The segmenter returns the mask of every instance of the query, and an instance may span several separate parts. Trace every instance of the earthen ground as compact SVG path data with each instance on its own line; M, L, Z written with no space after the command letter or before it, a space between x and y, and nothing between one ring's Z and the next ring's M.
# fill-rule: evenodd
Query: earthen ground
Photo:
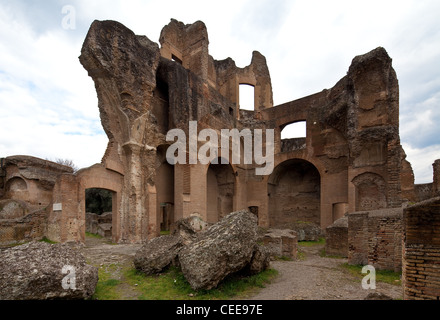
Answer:
M316 245L311 247L300 247L301 259L294 261L271 261L271 267L277 270L279 274L272 283L246 299L267 300L364 300L370 292L382 293L394 299L402 299L402 287L398 285L392 285L380 282L376 283L376 290L362 290L361 279L352 275L340 265L347 263L347 259L322 257L319 255L324 245ZM131 265L136 251L142 246L138 244L110 244L109 240L91 238L87 237L83 251L89 264L105 269L112 264L112 277L119 280L124 281L122 272L118 274L118 270L122 271L126 266ZM136 299L138 294L127 285L127 289L122 294L122 299L131 300Z

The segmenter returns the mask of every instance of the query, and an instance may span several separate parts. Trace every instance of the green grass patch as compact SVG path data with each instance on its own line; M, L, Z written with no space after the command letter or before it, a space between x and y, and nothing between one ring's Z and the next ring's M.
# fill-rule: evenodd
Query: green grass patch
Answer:
M299 247L297 251L297 255L296 260L301 261L305 261L307 256L306 257L306 253L303 251L302 251L300 247Z
M317 241L300 241L298 242L298 246L309 247L315 246L318 245L325 245L325 238L321 238Z
M222 300L240 297L244 297L259 288L263 288L268 283L277 275L277 270L269 269L257 275L246 277L235 275L231 276L226 279L215 289L194 291L189 284L180 270L171 266L167 271L159 275L152 276L148 276L134 269L129 269L124 272L124 276L128 284L135 287L140 293L138 300L211 300L215 299Z
M169 230L167 231L160 231L160 234L161 236L166 235L170 235L171 232Z
M116 279L112 278L112 271L117 267L114 265L106 265L108 266L98 268L98 275L99 279L96 287L94 295L92 297L93 300L120 300L121 297L117 289L117 285L121 284L121 281Z
M402 285L401 284L401 273L388 270L376 270L376 281L378 282L382 282L398 286ZM361 279L365 277L367 274L362 274L362 268L365 266L359 265L350 265L347 263L345 263L341 265L341 267L347 270L353 275Z
M102 239L103 237L101 235L88 232L85 233L86 237L87 237L99 239Z

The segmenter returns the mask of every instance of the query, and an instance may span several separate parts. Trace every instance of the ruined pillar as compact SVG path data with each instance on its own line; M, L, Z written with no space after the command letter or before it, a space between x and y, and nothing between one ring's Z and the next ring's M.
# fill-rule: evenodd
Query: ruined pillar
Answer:
M348 73L348 87L350 96L348 101L349 107L348 113L349 117L347 129L351 157L350 161L349 176L354 177L370 172L379 175L385 182L386 208L400 207L402 203L401 186L402 149L400 144L399 129L399 90L397 77L392 65L392 60L384 49L380 47L364 55L355 57ZM353 209L353 203L349 206Z
M80 199L78 187L79 183L76 175L70 174L63 174L58 177L53 190L53 202L49 208L48 227L47 236L50 240L58 242L67 242L71 241L76 242L84 242L85 230L85 220L81 215L82 211L80 208Z
M120 215L120 233L118 237L121 242L141 242L152 234L156 234L155 226L148 226L148 214L156 214L155 192L151 187L154 183L154 167L156 156L154 147L159 137L157 129L152 120L152 110L153 92L156 87L156 74L159 63L160 54L158 45L144 36L138 36L120 23L113 21L94 21L89 30L81 51L80 61L94 81L98 97L101 122L109 140L108 148L103 159L103 163L110 163L114 166L124 168L124 182L121 196Z

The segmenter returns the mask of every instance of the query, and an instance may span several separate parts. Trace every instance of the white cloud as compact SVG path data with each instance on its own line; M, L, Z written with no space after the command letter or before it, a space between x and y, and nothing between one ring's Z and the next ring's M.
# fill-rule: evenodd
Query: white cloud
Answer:
M17 154L27 154L45 158L70 158L79 166L89 166L101 160L107 142L99 121L99 115L93 83L79 63L78 59L81 43L72 39L66 31L60 28L36 34L30 22L23 20L16 20L15 16L0 6L0 36L2 40L0 44L0 105L3 123L0 127L0 143L1 157ZM81 135L71 135L77 132Z

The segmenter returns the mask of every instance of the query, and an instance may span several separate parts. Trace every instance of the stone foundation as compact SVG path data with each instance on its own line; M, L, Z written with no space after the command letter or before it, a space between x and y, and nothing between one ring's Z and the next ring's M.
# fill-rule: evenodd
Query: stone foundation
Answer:
M297 255L297 247L298 239L295 231L291 230L285 230L271 229L258 241L262 241L264 245L270 253L271 259L281 258L285 258L296 259Z
M34 240L39 240L43 239L46 235L47 227L47 221L48 215L45 210L42 210L29 214L21 218L13 219L0 219L0 246L5 246L17 244Z

